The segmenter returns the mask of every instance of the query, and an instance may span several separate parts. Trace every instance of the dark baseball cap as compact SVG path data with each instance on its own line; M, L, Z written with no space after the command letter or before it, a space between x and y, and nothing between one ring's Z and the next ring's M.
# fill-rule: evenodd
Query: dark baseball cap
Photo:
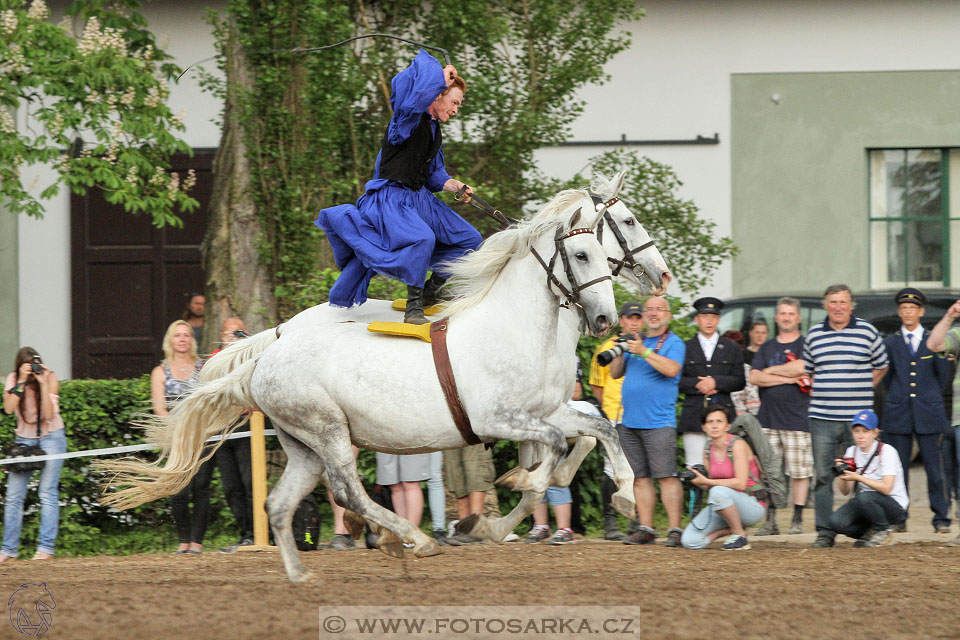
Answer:
M619 315L622 317L633 315L642 315L643 310L642 305L638 302L627 302L621 307Z

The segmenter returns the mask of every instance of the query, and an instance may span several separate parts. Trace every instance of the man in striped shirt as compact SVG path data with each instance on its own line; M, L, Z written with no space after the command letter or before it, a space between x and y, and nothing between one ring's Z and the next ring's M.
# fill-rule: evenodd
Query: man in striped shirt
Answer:
M874 388L886 372L888 365L888 356L878 331L869 323L852 315L856 305L851 290L846 285L838 284L825 289L823 304L828 316L823 323L810 327L804 343L804 357L807 372L814 378L808 413L816 480L814 491L817 538L813 545L817 548L833 547L835 534L828 525L833 508L834 460L845 448L853 445L849 424L856 412L873 407Z

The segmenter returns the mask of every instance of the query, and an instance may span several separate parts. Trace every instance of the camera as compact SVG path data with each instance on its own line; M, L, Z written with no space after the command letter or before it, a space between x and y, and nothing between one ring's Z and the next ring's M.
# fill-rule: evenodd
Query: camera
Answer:
M38 375L43 373L43 369L42 362L38 354L32 357L31 365L31 369L33 374Z
M856 464L854 458L844 458L835 464L832 470L835 476L841 476L847 471L856 472Z
M615 345L610 349L597 355L597 363L601 366L607 366L616 358L622 355L627 349L626 342L629 340L635 340L638 338L633 334L626 333L620 335L616 340Z
M692 480L696 478L696 474L692 471L695 470L705 477L709 477L709 473L703 464L696 464L687 469L685 469L678 474L679 479L686 484L692 483Z

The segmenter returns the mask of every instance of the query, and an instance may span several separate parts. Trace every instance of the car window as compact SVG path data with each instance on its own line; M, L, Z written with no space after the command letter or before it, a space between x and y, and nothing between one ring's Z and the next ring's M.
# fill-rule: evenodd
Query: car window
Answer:
M729 330L741 331L743 321L745 308L741 306L732 306L724 308L721 313L718 325L718 331L721 335Z
M802 321L801 330L805 333L814 325L823 322L826 317L826 311L820 305L816 306L809 306L806 304L802 304Z
M766 324L768 331L768 336L773 337L775 333L775 322L774 318L775 312L775 305L771 304L767 305L763 304L758 304L753 306L750 322L746 325L748 330L757 322L762 321Z

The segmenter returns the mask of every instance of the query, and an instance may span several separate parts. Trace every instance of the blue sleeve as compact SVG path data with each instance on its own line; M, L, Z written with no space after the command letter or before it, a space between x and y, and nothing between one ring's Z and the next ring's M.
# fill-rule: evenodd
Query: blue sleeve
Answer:
M680 364L681 368L679 372L672 379L678 381L682 375L682 366L685 359L686 346L684 342L675 336L672 336L672 339L668 340L663 349L661 355Z
M394 145L400 144L409 137L418 124L421 116L437 96L443 92L446 88L442 67L438 61L425 51L421 49L408 68L396 75L391 82L391 105L393 112L387 131L388 141Z
M426 182L426 187L432 192L436 193L442 191L444 185L451 176L446 172L442 147L435 156L431 165L430 174Z

